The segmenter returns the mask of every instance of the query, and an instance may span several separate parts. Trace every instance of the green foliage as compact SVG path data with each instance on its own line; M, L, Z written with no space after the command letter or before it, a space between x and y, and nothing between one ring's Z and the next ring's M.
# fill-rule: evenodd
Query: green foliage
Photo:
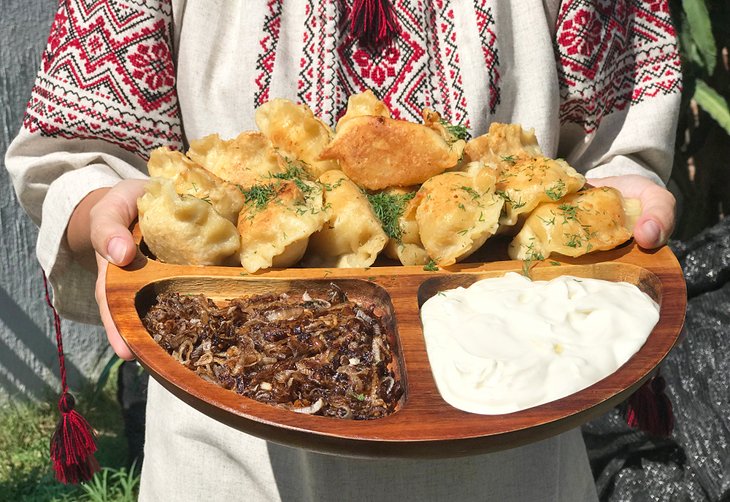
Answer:
M103 378L104 386L99 390L92 387L76 393L78 410L97 431L98 450L96 456L103 469L89 483L76 486L62 484L55 480L49 455L49 442L58 420L57 395L40 402L21 402L11 401L0 408L0 501L50 501L54 502L79 501L134 501L139 477L136 470L125 466L127 459L127 444L122 432L123 428L120 409L116 399L116 372L118 365L113 358Z
M689 49L688 54L693 62L701 66L710 74L714 72L717 54L717 49L714 36L712 32L712 25L708 9L705 0L683 0L682 4L684 15L682 24L688 28L685 32L685 37L681 40L686 48Z
M730 109L727 100L711 87L703 80L698 79L695 84L695 89L694 98L699 106L704 110L721 126L730 134Z
M683 92L676 139L675 160L671 179L679 194L680 206L674 238L687 240L705 228L713 225L724 215L730 212L730 108L730 69L728 59L728 48L730 44L730 3L726 0L670 0L670 7L678 34L683 76Z
M729 90L711 81L716 72L719 51L714 31L727 26L730 22L727 10L716 8L713 0L681 0L681 13L677 12L675 7L675 21L678 25L680 49L684 70L685 89L694 89L693 99L730 135L730 108L724 95Z

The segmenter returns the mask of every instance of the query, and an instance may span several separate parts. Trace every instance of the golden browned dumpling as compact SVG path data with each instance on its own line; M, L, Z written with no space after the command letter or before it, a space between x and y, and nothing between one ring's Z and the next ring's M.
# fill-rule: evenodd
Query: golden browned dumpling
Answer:
M322 158L338 160L343 172L359 186L372 190L380 190L388 187L407 186L423 183L428 179L456 165L461 157L463 145L456 140L451 143L445 139L441 132L425 125L379 116L357 116L348 120L339 127L333 140L322 153Z
M467 143L464 150L465 161L473 161L480 160L488 164L492 164L498 168L502 168L505 162L509 162L510 158L515 155L524 154L535 156L543 155L539 146L533 129L525 130L518 124L491 123L488 133L471 139Z
M303 262L306 266L317 267L341 267L350 268L371 266L386 243L388 239L365 194L340 171L332 170L322 175L319 179L324 188L324 202L331 217L321 229L310 237L309 246Z
M167 178L173 182L175 190L178 194L192 196L209 203L219 214L233 223L237 221L238 215L243 205L243 196L237 187L226 182L206 170L178 151L171 150L165 146L152 151L148 163L148 169L150 176Z
M255 119L257 126L279 151L284 157L302 162L309 175L315 179L327 171L340 168L335 160L323 160L319 155L330 141L333 135L332 131L326 124L316 117L308 106L300 105L285 99L274 99L262 105L256 110Z
M241 186L245 188L261 183L273 174L284 172L282 161L269 141L261 132L247 131L230 140L222 140L218 134L209 135L203 138L191 141L187 155L196 162L212 173L224 180Z
M499 223L508 226L515 225L520 215L531 212L540 202L557 201L569 194L577 192L585 183L585 178L562 159L553 160L541 155L535 156L523 153L515 155L505 162L499 174L496 186L497 194L505 199L504 214Z
M560 201L540 204L527 218L522 229L512 241L508 251L511 259L530 260L538 260L546 258L553 252L568 256L576 257L594 251L611 249L625 242L631 237L635 221L641 209L636 200L625 200L617 189L606 187L599 187L584 190L566 197Z
M337 130L346 122L354 117L363 116L378 116L391 118L390 112L385 104L377 98L371 90L367 90L361 93L351 95L348 99L348 103L346 113L339 120L337 124Z
M398 208L402 205L402 211L397 208L396 220L397 230L391 237L384 251L389 258L400 261L404 265L426 265L430 259L424 247L420 237L416 216L417 202L415 198L417 189L410 190L401 188L395 188L384 191L384 196L390 198L384 201L386 206Z
M419 190L413 202L417 205L416 214L420 238L428 255L440 266L448 266L468 256L479 248L491 236L497 231L500 212L505 201L495 194L496 177L494 171L480 162L472 162L466 172L456 172L444 173L427 180Z
M151 178L145 188L145 194L138 199L139 225L146 244L159 260L167 263L193 265L216 265L231 264L239 249L239 236L235 226L216 212L210 203L189 195L181 195L176 192L172 181L164 178Z
M323 205L322 187L316 183L298 179L294 180L274 180L268 184L254 186L244 192L246 201L238 219L238 230L241 236L240 260L243 267L249 272L275 267L288 267L298 262L305 253L310 236L321 229L330 216Z

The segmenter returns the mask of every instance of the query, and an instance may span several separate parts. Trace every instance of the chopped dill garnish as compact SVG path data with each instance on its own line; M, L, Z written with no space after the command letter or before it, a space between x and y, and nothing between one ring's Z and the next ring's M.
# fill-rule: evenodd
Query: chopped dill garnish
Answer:
M460 188L469 194L474 200L480 198L480 195L478 191L471 187L467 186L461 186Z
M400 194L396 194L384 192L366 195L376 215L381 222L382 228L388 237L401 241L402 233L398 220L403 213L408 202L415 196L415 192Z
M567 234L566 232L565 236L567 240L565 241L565 245L572 248L578 248L582 247L582 239L580 235L578 234Z
M423 266L423 270L426 271L438 271L439 269L438 265L433 261L435 260L429 260L429 262Z
M466 140L469 135L468 131L466 127L462 125L456 125L449 123L442 119L440 122L449 134L455 138L454 142L455 141L460 140Z
M549 263L553 266L561 266L561 263L556 261L552 261L552 259Z
M558 206L558 210L562 211L562 215L564 219L563 223L567 223L568 220L578 221L577 214L578 206L576 206L565 203Z
M565 189L565 184L563 180L559 179L553 186L545 190L546 195L551 199L555 201L559 200L561 198L565 195L566 190Z
M269 201L275 197L277 193L277 187L273 184L263 184L261 185L255 185L247 189L245 189L239 185L239 189L244 196L244 201L246 205L251 205L260 210L266 207Z
M555 223L555 216L554 216L550 219L543 218L538 215L537 217L542 221L544 225L554 225Z
M535 262L544 260L544 257L542 253L534 249L534 241L528 246L526 248L526 252L525 257L522 262L522 272L524 276L531 279L530 271Z
M286 180L294 180L302 178L308 179L309 177L305 170L301 166L294 162L286 158L287 165L286 169L283 173L279 173L271 174L271 178Z
M511 198L509 194L502 190L495 190L495 194L503 199L507 203L511 205L513 209L518 209L526 205L527 203L520 200L516 201Z
M293 180L292 180L299 189L305 196L305 197L309 195L314 190L313 186L308 184L301 179L299 178L293 178Z
M516 162L516 157L513 155L510 155L506 156L501 156L501 160L508 163L513 164Z

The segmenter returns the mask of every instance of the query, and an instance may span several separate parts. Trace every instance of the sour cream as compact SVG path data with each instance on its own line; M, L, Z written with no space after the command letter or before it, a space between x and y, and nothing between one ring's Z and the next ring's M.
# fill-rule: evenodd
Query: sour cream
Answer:
M438 389L445 401L463 411L488 415L511 413L565 397L595 383L614 372L642 347L659 318L659 305L633 284L564 276L548 281L533 281L517 273L508 273L504 277L481 280L466 288L458 288L442 292L432 297L422 305L421 316L429 360Z

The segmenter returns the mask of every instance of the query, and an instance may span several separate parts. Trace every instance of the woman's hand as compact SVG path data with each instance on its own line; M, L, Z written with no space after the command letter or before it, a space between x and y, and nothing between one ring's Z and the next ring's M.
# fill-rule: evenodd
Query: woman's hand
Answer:
M617 189L627 198L640 199L642 210L641 215L637 221L633 232L635 241L643 248L651 249L659 247L666 243L674 228L675 216L675 198L668 190L658 185L648 178L638 175L621 176L591 179L586 181L593 186L609 186Z
M106 300L105 279L108 263L123 266L129 264L136 255L136 247L129 228L137 215L137 200L144 192L145 180L124 180L112 188L97 190L87 195L77 207L72 215L67 231L67 240L72 251L80 257L89 256L94 253L96 260L97 277L95 294L104 327L110 344L118 356L126 360L135 358L121 337L112 320Z

